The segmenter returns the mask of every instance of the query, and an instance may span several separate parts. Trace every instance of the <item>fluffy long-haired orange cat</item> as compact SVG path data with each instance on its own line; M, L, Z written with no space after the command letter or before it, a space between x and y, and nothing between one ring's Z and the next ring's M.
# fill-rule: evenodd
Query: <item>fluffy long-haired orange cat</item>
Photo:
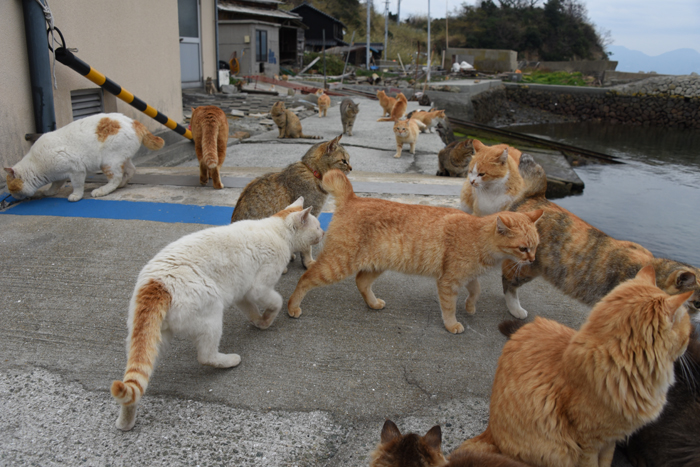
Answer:
M461 207L465 212L472 213L479 216L491 214L507 209L523 190L524 182L518 168L522 153L518 150L505 144L486 146L478 140L473 140L474 153L469 164L468 173L468 178L463 185L460 197Z
M381 122L391 121L396 122L403 117L406 112L408 103L406 97L402 92L397 95L396 101L391 110L389 117L385 118L381 118L376 121Z
M386 270L434 277L436 281L444 325L451 333L462 333L465 327L455 319L458 289L466 284L469 296L466 302L466 311L473 315L480 290L477 278L488 268L499 264L505 257L527 265L534 260L538 239L535 223L543 212L537 211L530 213L505 213L479 218L451 208L406 204L378 199L357 197L348 178L340 170L331 170L323 176L322 187L335 197L336 209L328 229L324 246L317 260L300 279L288 303L288 312L293 318L301 315L300 304L307 292L316 287L337 282L356 273L356 284L368 306L374 309L383 309L386 303L374 295L371 285Z
M670 296L656 286L654 268L649 265L640 270L635 277L617 286L596 305L578 332L557 322L538 317L511 335L500 356L492 389L489 424L482 434L463 443L458 450L498 452L535 466L546 467L610 466L616 443L659 416L666 401L667 393L674 381L674 361L686 351L691 330L690 318L684 303L693 292Z

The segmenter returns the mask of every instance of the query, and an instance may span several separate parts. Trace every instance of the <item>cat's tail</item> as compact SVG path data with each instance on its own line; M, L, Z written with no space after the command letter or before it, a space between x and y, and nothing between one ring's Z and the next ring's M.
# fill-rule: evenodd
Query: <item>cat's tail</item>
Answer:
M126 370L123 381L113 381L111 388L111 395L123 406L136 405L146 390L155 362L161 340L161 326L164 318L171 305L172 297L162 282L152 279L137 290L135 300L135 307L133 315L133 328L130 335Z
M310 139L323 139L323 137L321 136L306 135L302 133L301 134L299 137L299 138Z
M161 149L164 145L164 141L163 139L152 134L147 128L147 127L140 122L135 119L132 124L134 130L139 140L144 146L150 150L157 150Z
M522 320L508 320L501 322L498 326L499 331L505 336L509 338L524 325L528 323Z
M490 426L487 426L486 430L476 437L466 440L454 451L450 459L456 454L464 452L472 452L501 454L500 450L496 445L490 430Z
M219 132L220 130L218 125L210 122L206 122L201 126L202 132L202 160L209 169L215 169L218 164L218 155L217 148Z
M345 174L341 171L337 169L334 169L327 172L323 175L322 184L323 188L335 197L336 205L338 208L349 199L355 196L353 188L351 183Z
M384 117L386 118L381 118L376 121L378 122L395 122L396 120L395 118L391 117Z

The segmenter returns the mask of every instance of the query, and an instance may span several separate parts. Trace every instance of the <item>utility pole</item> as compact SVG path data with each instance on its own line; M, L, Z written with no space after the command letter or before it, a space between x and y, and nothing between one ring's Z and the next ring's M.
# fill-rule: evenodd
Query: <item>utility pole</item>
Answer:
M427 75L427 81L425 82L430 82L431 70L430 68L431 64L431 27L430 4L430 0L428 0L428 27L427 50L427 60L428 64Z
M446 15L445 19L446 23L446 45L445 49L449 48L449 42L448 23L448 16L449 12L448 7L448 1L446 0Z
M388 60L388 51L387 47L388 39L388 28L389 6L389 0L386 0L385 5L385 25L384 46L384 61Z
M370 2L373 0L366 0L367 8L367 21L366 19L367 24L366 29L367 29L366 36L366 68L368 72L370 68L369 64L370 62Z
M397 21L396 19L397 25L400 24L400 8L401 0L398 0L397 15Z

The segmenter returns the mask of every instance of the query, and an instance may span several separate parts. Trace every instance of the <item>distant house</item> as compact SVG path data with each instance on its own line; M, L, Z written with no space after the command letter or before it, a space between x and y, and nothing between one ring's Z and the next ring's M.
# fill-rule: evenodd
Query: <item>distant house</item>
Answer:
M219 59L228 62L235 53L240 65L238 76L260 74L270 75L279 74L280 65L297 67L302 65L304 46L304 31L306 27L302 22L301 15L278 9L278 5L285 3L277 0L221 0L218 4L219 50Z
M366 65L366 43L359 43L355 42L354 45L348 46L339 46L326 49L326 54L340 55L345 59L347 53L349 53L348 63L358 67ZM378 62L382 56L383 44L379 43L370 43L370 66Z
M310 51L320 51L325 46L325 48L349 45L343 39L344 30L348 28L341 21L306 3L302 4L290 11L301 16L303 22L308 28L305 32L305 50ZM325 44L323 38L323 31L325 31Z

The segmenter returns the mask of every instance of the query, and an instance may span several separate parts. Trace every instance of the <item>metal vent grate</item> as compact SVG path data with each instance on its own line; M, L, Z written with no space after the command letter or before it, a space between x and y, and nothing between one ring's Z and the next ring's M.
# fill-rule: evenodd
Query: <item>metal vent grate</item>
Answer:
M75 121L86 117L104 112L103 96L102 89L91 89L71 91L71 100L73 119Z

